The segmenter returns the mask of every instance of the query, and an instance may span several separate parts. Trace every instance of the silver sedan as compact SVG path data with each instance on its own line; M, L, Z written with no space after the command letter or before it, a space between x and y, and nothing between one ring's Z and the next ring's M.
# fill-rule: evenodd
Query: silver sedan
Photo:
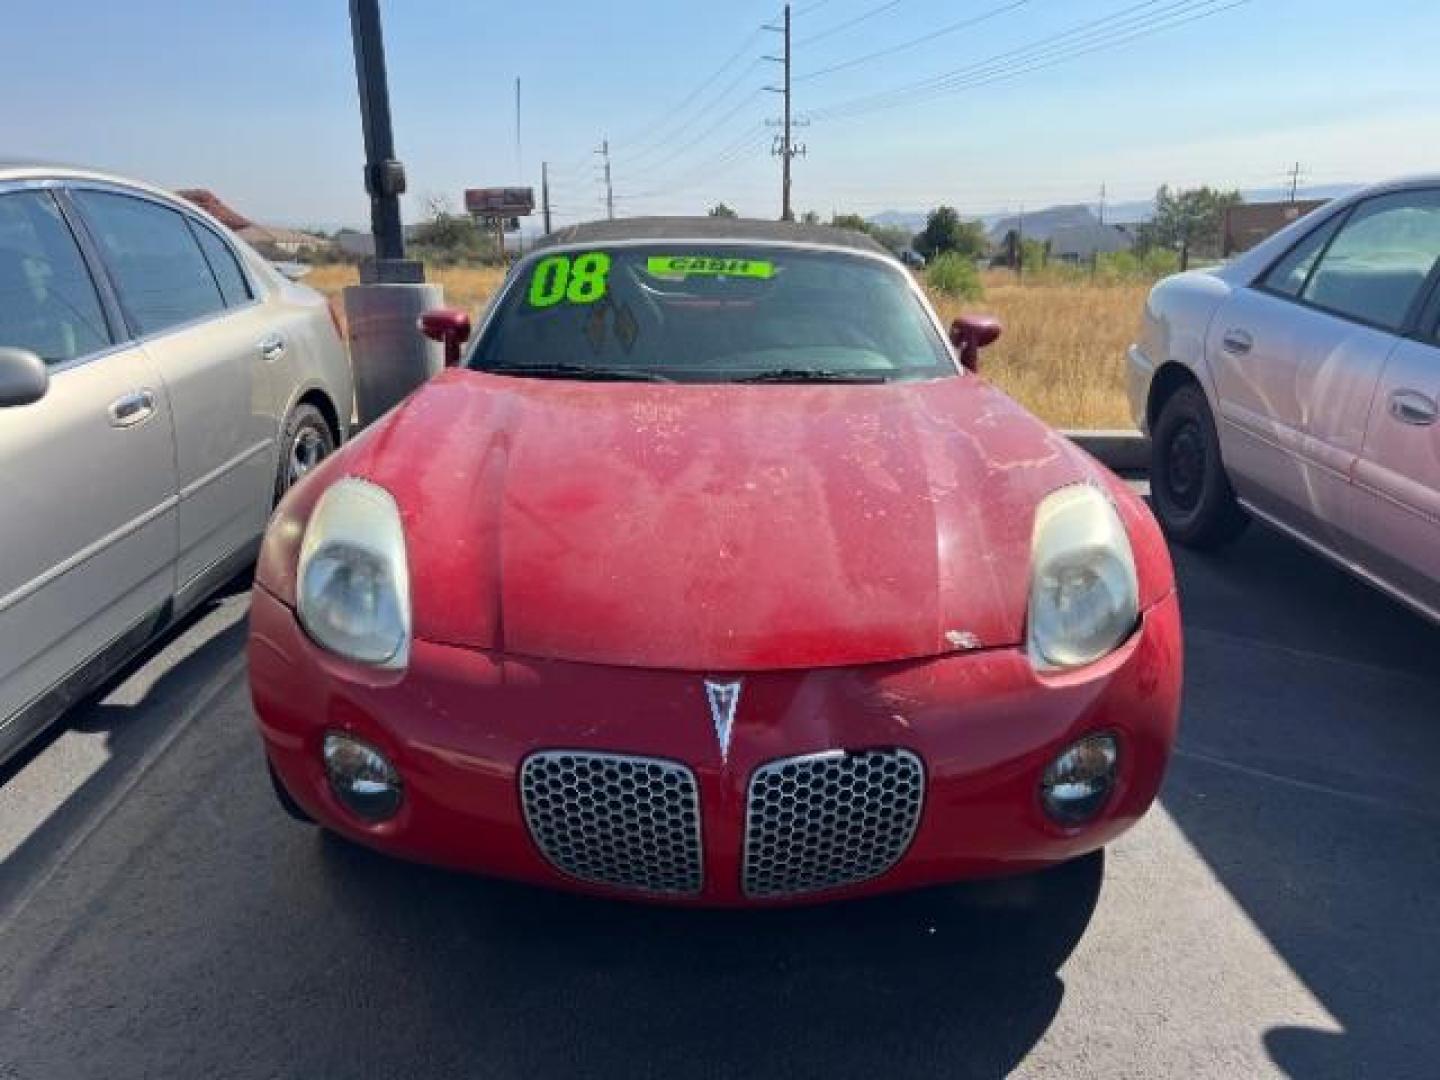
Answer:
M1440 177L1380 185L1326 205L1217 271L1182 274L1159 283L1149 296L1141 339L1129 352L1129 388L1134 419L1153 436L1152 487L1156 515L1171 538L1196 547L1215 547L1236 536L1250 515L1263 519L1422 613L1440 622L1440 249Z
M276 497L345 438L353 406L349 362L324 298L286 280L208 214L158 189L98 173L0 164L0 461L4 477L4 507L0 514L0 763L81 695L252 559Z

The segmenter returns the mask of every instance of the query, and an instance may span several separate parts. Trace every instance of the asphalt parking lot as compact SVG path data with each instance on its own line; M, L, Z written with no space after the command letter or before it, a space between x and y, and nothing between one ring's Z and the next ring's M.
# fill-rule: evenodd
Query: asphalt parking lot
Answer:
M1159 1076L1434 1077L1440 1060L1440 917L1440 632L1269 532L1256 528L1221 557L1179 556L1189 664L1182 737L1158 807L1106 857L1040 878L966 886L849 905L781 912L699 913L595 902L391 862L288 822L271 798L251 724L243 664L244 589L224 594L123 680L0 778L0 1077L637 1076Z

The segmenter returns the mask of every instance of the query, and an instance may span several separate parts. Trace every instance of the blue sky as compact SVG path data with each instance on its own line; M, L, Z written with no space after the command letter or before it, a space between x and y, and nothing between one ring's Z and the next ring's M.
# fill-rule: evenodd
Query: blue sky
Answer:
M1223 11L1228 0L892 0L796 0L796 114L817 117L799 136L809 152L795 164L796 209L876 211L951 203L968 213L1095 199L1102 182L1113 200L1144 198L1161 182L1274 187L1296 159L1316 185L1439 170L1440 6L1433 1L1253 0ZM609 136L621 212L699 212L720 199L756 217L778 213L778 162L768 155L762 121L778 113L778 99L760 89L779 74L757 58L779 42L757 28L779 11L773 0L604 4L574 0L504 5L451 0L383 0L398 150L409 172L408 218L434 196L456 205L464 186L538 183L541 159L554 162L553 198L564 222L602 215L594 146ZM367 213L347 7L345 0L242 0L229 4L183 0L10 0L0 47L8 98L0 153L98 165L172 186L210 186L245 215L276 224L365 224ZM895 107L845 118L823 118L825 110L955 72L969 84L932 97L900 94ZM1061 43L1106 44L1128 20L1203 15L1209 16L1052 64ZM514 77L523 79L522 153L517 164L513 111ZM988 11L996 14L912 48L904 43ZM894 52L825 74L815 72L891 47ZM1036 69L996 80L1025 56ZM1111 16L1082 37L1055 36ZM739 57L697 96L691 94L733 57ZM876 9L878 13L845 30L836 27Z

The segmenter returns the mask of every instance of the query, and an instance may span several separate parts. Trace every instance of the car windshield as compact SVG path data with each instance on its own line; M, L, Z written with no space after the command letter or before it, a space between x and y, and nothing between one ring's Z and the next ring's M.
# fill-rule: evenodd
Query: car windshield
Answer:
M545 377L701 382L790 381L882 382L956 375L958 369L902 269L881 260L843 252L773 245L717 245L713 243L578 248L541 256L520 266L470 357L469 367L490 372Z

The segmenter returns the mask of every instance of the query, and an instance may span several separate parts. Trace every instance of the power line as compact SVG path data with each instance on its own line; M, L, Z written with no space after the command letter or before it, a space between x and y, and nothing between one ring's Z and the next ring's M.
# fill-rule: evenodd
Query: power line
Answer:
M799 40L796 44L805 45L820 41L846 30L898 6L906 0L887 0L887 1L827 29ZM803 8L796 16L806 13Z
M633 135L628 134L615 141L622 152L620 156L636 161L664 147L665 143L683 134L685 127L690 126L730 93L743 80L744 74L692 116L687 118L682 114L749 51L763 33L763 28L758 25L726 60L684 97L677 106L669 109L646 129L634 129L633 138L639 140L633 148L626 148ZM560 164L552 171L561 175L583 173L592 159L592 154L588 151L577 158ZM758 66L759 61L755 58L746 69Z
M1005 52L945 74L897 88L844 101L811 113L813 120L846 118L958 92L1040 70L1090 53L1116 47L1120 44L1228 11L1250 0L1177 0L1161 10L1101 29L1102 25L1111 23L1132 12L1153 6L1158 0L1148 0L1131 8Z
M757 57L703 107L675 125L673 129L647 149L637 151L632 155L622 155L628 168L647 162L646 159L672 148L674 140L685 136L704 118L711 114L741 86L761 62L761 58ZM761 90L757 87L752 90L751 97L758 96ZM645 168L656 168L655 161L650 161ZM726 118L734 114L737 109L732 109ZM668 156L660 160L669 160Z
M715 176L764 144L770 138L763 125L756 124L749 128L739 137L715 155L645 191L620 194L615 198L627 201L665 196L694 186Z
M1055 51L1074 47L1145 19L1159 17L1174 8L1196 3L1209 3L1217 0L1172 0L1157 12L1141 13L1160 4L1165 0L1141 0L1141 2L1105 16L1084 22L970 63L960 68L887 91L878 92L854 99L854 103L880 100L903 95L907 101L914 94L943 87L964 79L990 73L991 69L998 69L1027 62ZM830 112L847 107L849 102L824 111Z
M709 138L715 132L721 129L743 109L763 93L762 88L756 87L753 91L707 128L676 148L662 158L646 166L646 172L656 172Z
M947 25L924 35L810 72L797 76L797 81L806 81L853 67L925 44L947 35L999 16L1027 4L1032 0L1010 0L1010 2Z
M641 138L628 150L627 157L634 159L642 158L683 132L685 127L692 124L732 92L750 70L759 63L755 58L743 71L716 96L691 116L686 116L687 109L749 52L764 32L764 27L756 27L740 46L709 76L674 107L666 110L665 114L650 126L649 134ZM621 149L625 150L629 139L616 140Z
M643 202L658 199L672 199L676 196L692 191L702 185L711 186L730 169L762 146L766 137L762 134L730 154L728 162L717 160L688 179L668 185L663 189L615 196L617 200L627 203Z
M1237 0L1217 9L1207 11L1222 0L1175 0L1159 10L1139 15L1132 13L1154 6L1159 0L1145 2L1106 17L992 56L952 72L891 91L879 93L832 108L826 116L861 113L936 97L1043 69L1073 58L1112 47L1140 37L1226 10L1249 0Z

